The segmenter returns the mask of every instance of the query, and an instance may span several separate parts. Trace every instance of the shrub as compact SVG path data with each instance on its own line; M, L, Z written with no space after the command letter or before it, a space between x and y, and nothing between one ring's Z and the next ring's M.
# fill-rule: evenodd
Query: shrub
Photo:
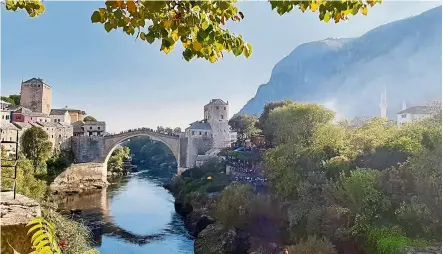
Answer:
M45 219L49 222L55 226L56 231L56 235L59 241L66 243L66 248L63 249L63 254L77 254L86 252L91 249L91 241L90 243L91 235L89 229L81 223L71 220L52 210L48 209L43 211Z
M337 253L334 246L325 238L319 238L315 236L308 236L307 240L303 240L296 244L297 245L289 246L287 249L289 254L335 254Z

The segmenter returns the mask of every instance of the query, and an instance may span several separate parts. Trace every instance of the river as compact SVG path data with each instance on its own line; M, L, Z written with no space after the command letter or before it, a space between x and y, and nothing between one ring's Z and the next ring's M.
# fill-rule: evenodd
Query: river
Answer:
M194 253L193 240L184 227L183 221L174 209L174 198L167 190L162 187L163 182L153 174L154 171L163 169L151 169L115 179L109 179L111 185L103 190L68 196L59 201L59 209L65 213L73 213L76 218L84 221L92 230L96 248L103 254L160 253L178 253L183 254Z

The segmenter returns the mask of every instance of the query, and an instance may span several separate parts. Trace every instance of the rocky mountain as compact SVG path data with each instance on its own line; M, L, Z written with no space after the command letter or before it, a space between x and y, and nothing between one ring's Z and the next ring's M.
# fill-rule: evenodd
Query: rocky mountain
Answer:
M336 111L339 117L353 118L355 116L374 116L380 114L379 104L382 91L386 88L388 105L388 117L395 117L395 113L401 110L402 100L406 101L408 105L424 103L430 100L441 99L442 89L442 10L440 6L413 17L393 22L376 28L357 38L349 39L327 39L300 45L274 67L269 82L260 86L255 96L241 109L240 113L255 114L260 114L266 103L287 99L304 102L314 102L323 104Z

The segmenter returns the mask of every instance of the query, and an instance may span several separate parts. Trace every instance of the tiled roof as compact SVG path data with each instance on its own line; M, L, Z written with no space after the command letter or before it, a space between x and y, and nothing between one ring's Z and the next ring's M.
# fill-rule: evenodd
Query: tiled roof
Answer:
M26 128L30 128L34 125L29 124L31 123L17 122L12 123L19 128L21 129Z
M42 80L44 79L38 78L34 78L36 77L32 78L26 81L25 81L21 83L27 83L40 84L44 84L50 86L47 83Z
M0 124L0 129L9 130L18 130L18 129L14 124L10 123L4 123Z
M81 114L86 115L86 112L78 109L67 108L66 106L66 108L58 109L52 109L55 110L61 110L68 111L70 113L77 113ZM51 111L52 113L52 110Z
M224 100L218 99L213 99L208 103L211 104L221 104L226 105L228 104L223 101Z
M49 116L43 113L37 112L32 112L27 114L30 116L35 117L44 117L49 118Z
M16 113L20 113L27 114L32 113L32 110L29 109L22 106L20 106L15 110L13 111Z
M195 122L190 124L190 127L186 128L189 129L206 130L211 130L211 127L209 123L199 122Z
M43 127L62 127L59 123L51 122L39 122L35 123Z
M87 126L92 125L103 125L107 124L103 121L87 121L89 122L84 122L84 125L89 125Z
M51 109L50 115L64 115L68 110L66 109Z
M411 107L397 113L398 114L431 114L432 112L432 107L426 106L413 106L415 107Z

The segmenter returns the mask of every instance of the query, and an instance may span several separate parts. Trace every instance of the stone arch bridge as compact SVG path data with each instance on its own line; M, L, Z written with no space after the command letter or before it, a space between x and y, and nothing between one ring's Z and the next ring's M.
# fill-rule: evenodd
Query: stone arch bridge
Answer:
M156 132L149 129L136 129L138 130L128 131L117 134L102 136L75 136L71 137L71 148L75 159L75 163L56 178L52 185L52 189L74 189L91 188L91 186L103 186L107 181L107 163L112 153L118 145L134 137L141 136L147 136L154 140L164 143L171 151L176 158L178 170L178 174L187 169L188 153L188 139L183 135L172 135Z

